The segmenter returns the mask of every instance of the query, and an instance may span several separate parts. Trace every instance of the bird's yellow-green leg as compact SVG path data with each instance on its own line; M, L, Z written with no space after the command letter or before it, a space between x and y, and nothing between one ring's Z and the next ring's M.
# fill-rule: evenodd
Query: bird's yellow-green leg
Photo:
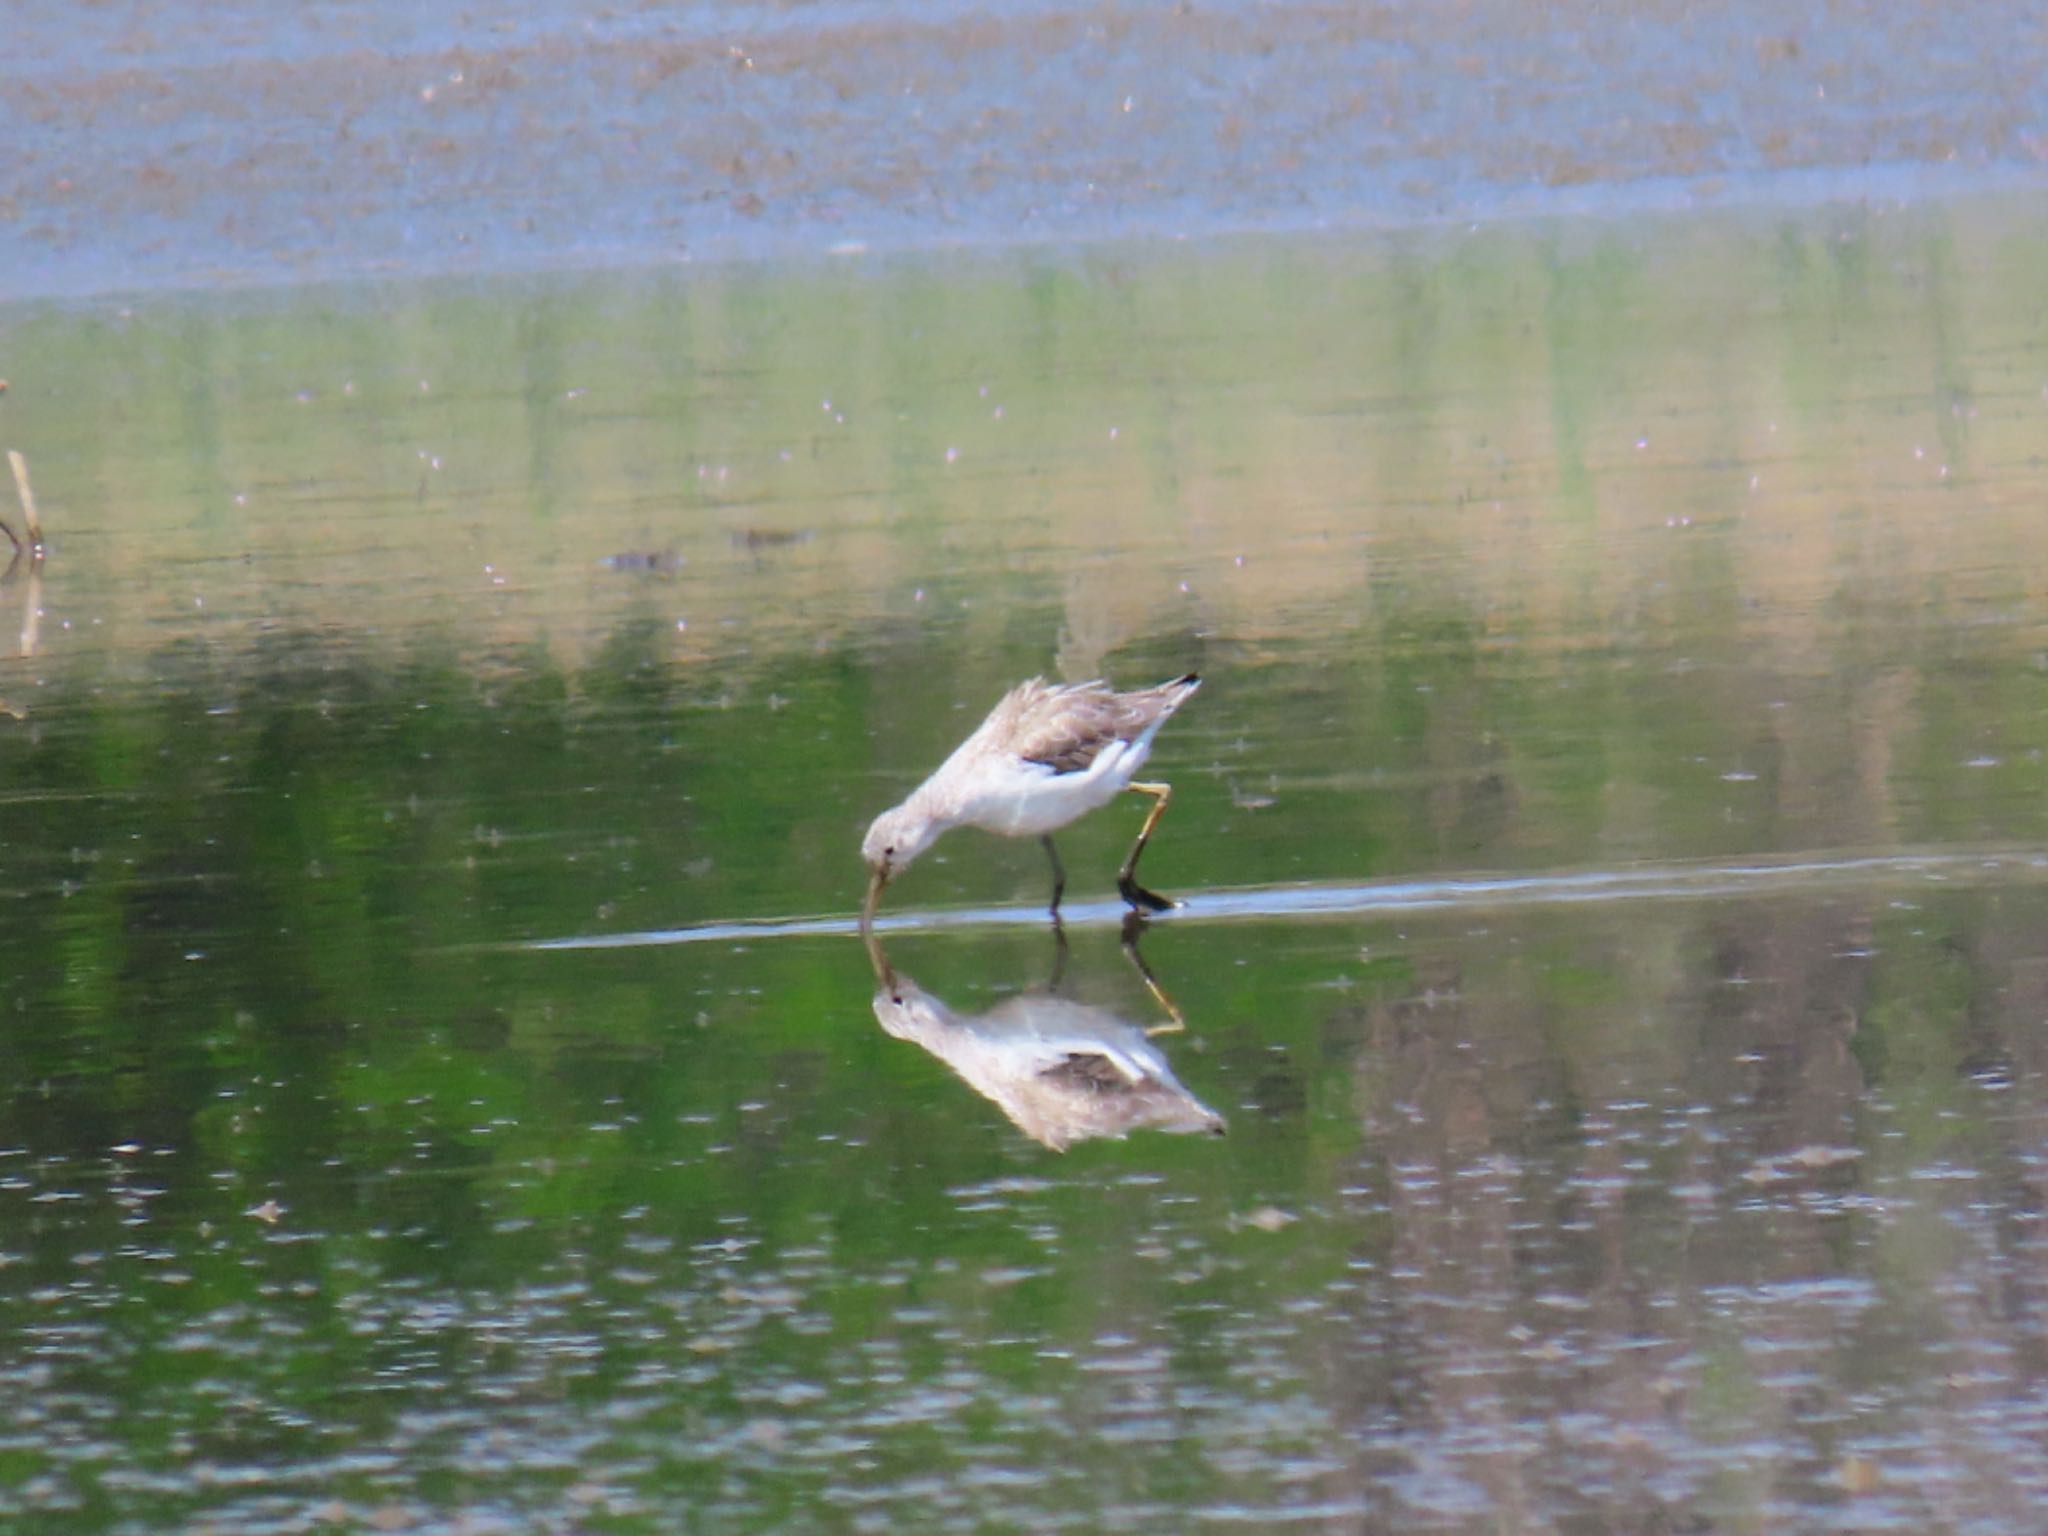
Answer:
M1138 939L1147 925L1142 911L1134 910L1126 914L1121 932L1122 947L1155 1001L1168 1015L1170 1022L1147 1027L1144 1032L1148 1037L1184 1031L1187 1027L1184 1016L1159 983L1138 948Z
M1180 904L1146 889L1138 883L1138 856L1145 851L1145 842L1166 812L1167 803L1173 799L1173 786L1169 784L1143 784L1134 780L1123 787L1135 795L1151 795L1153 808L1146 814L1145 825L1138 829L1138 840L1131 845L1131 854L1116 877L1116 888L1125 901L1148 912L1170 912Z

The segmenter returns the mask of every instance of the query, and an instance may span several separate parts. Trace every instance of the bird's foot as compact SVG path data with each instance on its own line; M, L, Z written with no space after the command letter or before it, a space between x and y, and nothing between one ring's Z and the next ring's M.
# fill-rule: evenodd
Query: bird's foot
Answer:
M1138 884L1133 876L1127 873L1119 876L1118 887L1121 896L1132 908L1146 912L1159 913L1170 911L1182 905L1180 902L1161 896Z

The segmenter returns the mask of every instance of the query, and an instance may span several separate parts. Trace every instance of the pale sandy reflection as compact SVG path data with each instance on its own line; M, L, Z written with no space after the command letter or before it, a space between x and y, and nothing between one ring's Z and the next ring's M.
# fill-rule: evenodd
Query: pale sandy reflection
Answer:
M1136 1129L1222 1136L1225 1119L1185 1089L1149 1033L1110 1010L1057 995L1058 977L1045 988L1016 994L980 1014L960 1014L891 965L875 940L869 946L880 984L872 1002L877 1021L890 1036L919 1045L954 1071L969 1086L998 1107L1026 1135L1055 1152L1092 1138L1124 1138ZM1179 1029L1178 1021L1155 1026L1152 1033Z

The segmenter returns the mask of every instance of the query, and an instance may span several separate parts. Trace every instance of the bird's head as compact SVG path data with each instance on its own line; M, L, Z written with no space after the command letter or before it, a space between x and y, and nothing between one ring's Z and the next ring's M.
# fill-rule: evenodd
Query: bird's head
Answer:
M934 819L905 804L884 812L873 821L863 841L862 854L870 870L870 882L865 911L870 919L884 886L913 862L937 837L940 827Z
M862 855L871 870L885 882L904 871L936 838L939 829L933 819L917 812L906 804L884 812L875 819L863 840Z

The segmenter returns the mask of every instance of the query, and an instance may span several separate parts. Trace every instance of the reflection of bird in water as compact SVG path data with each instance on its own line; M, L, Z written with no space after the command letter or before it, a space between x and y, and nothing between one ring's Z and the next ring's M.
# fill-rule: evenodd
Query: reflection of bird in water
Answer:
M1194 673L1151 688L1121 694L1098 682L1055 686L1035 677L1011 690L971 735L904 802L875 818L861 849L872 872L862 922L870 922L884 886L951 826L970 825L1009 836L1039 835L1054 868L1052 910L1056 916L1066 877L1050 834L1126 790L1152 795L1155 801L1118 876L1119 891L1131 906L1160 912L1175 904L1136 883L1137 862L1171 795L1170 785L1133 781L1159 728L1200 684Z
M888 1034L918 1044L952 1068L969 1086L996 1104L1026 1135L1057 1152L1092 1137L1122 1137L1137 1129L1222 1135L1226 1122L1180 1085L1160 1050L1139 1029L1103 1009L1043 994L1015 995L984 1014L962 1017L900 974L873 998L876 1017Z

